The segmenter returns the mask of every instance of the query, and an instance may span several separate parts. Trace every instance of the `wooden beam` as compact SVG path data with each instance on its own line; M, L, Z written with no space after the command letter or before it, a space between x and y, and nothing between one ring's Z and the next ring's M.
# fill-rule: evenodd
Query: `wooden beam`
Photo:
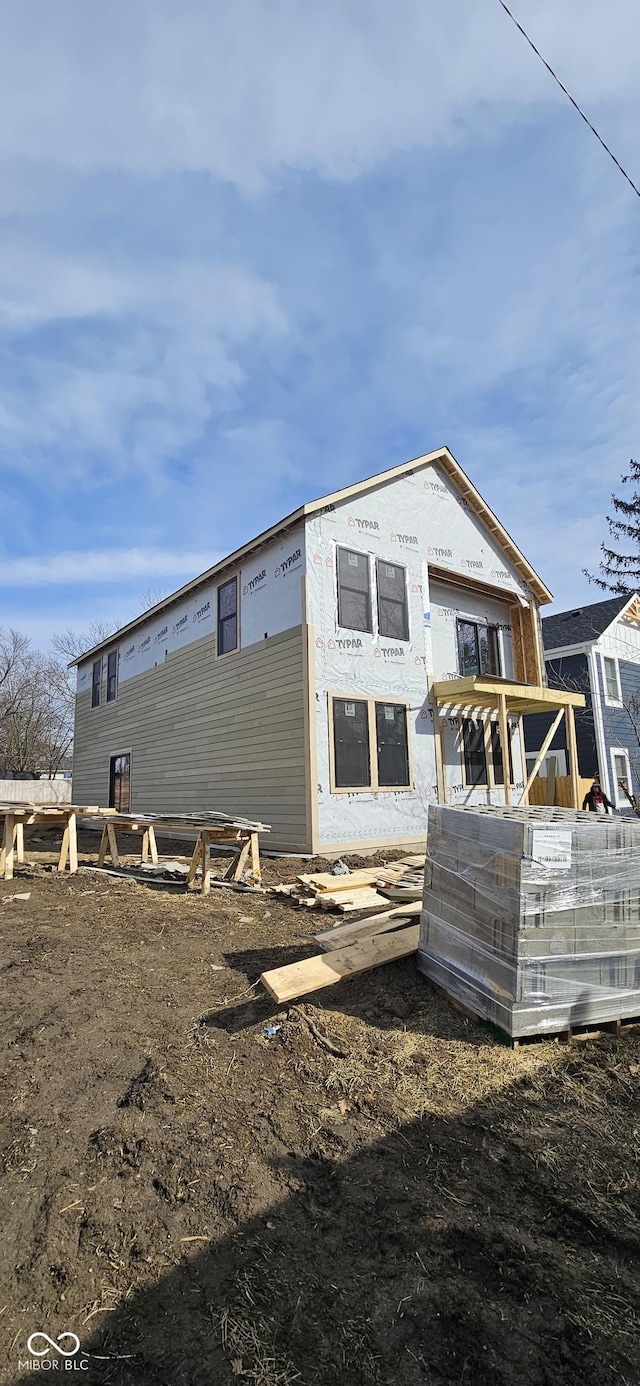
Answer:
M250 841L251 859L251 866L254 883L261 882L262 878L259 849L259 839L257 833L252 833Z
M577 745L574 710L572 706L567 706L566 713L567 739L569 754L569 764L571 784L572 806L575 811L581 808L579 800L580 792Z
M230 866L224 877L225 880L238 881L245 867L251 848L251 839L249 836L243 843L239 851L232 861Z
M2 855L2 875L5 880L11 880L13 876L14 846L14 825L15 821L13 813L6 813L4 823L4 833Z
M203 831L201 835L202 881L201 886L202 894L206 895L210 893L211 886L210 839L208 831Z
M151 857L152 864L157 865L159 861L158 851L157 846L154 827L151 824L148 829L148 845Z
M16 821L14 830L15 834L16 852L17 860L18 864L24 864L25 859L24 852L24 825L23 821Z
M499 722L500 739L502 750L504 793L505 805L511 805L510 762L510 747L507 714L507 701L505 693L499 693L498 698Z
M408 956L417 950L421 925L413 925L395 932L382 934L329 954L324 954L263 973L260 980L266 991L279 1004L335 984L349 976L359 974L388 962Z
M103 868L107 852L108 844L107 828L105 824L102 831L97 864L99 868Z
M421 914L422 906L420 900L390 910L384 911L371 917L338 925L334 928L315 935L315 940L324 950L333 951L361 940L402 927L405 921Z
M538 753L536 760L526 783L519 802L520 805L528 803L529 792L544 759L550 747L556 732L565 713L565 708L560 708L556 715Z
M71 874L78 872L77 828L77 818L75 813L71 813L68 820L69 846L69 870Z
M111 857L113 866L117 868L120 866L120 861L117 842L116 829L114 822L107 822L107 833L109 846L109 850Z
M201 833L197 838L188 871L186 883L187 890L193 890L195 887L195 879L198 867L201 860L202 846Z

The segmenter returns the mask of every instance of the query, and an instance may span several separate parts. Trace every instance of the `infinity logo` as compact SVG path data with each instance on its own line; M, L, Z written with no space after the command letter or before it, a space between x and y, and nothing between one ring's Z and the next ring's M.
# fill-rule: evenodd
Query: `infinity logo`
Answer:
M80 1350L80 1340L73 1332L65 1331L58 1335L55 1341L43 1332L32 1333L27 1341L27 1349L34 1357L45 1357L52 1348L64 1357L72 1357ZM59 1345L63 1339L70 1339L76 1344L73 1348L66 1350ZM38 1339L44 1340L48 1346L41 1350L35 1349L34 1342Z

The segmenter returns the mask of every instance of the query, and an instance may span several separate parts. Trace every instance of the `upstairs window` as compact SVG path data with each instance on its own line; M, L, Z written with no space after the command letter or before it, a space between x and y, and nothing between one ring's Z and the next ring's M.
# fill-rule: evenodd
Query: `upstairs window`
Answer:
M92 688L91 707L94 708L100 706L101 677L102 667L102 660L99 659L93 662L92 669Z
M108 703L116 699L117 687L118 651L114 650L108 654L107 665L107 688L106 699Z
M378 558L376 566L378 615L378 630L380 635L394 639L405 641L409 639L408 607L407 600L406 568Z
M617 659L609 657L603 657L604 674L606 695L606 701L610 703L614 702L617 703L621 702L621 697Z
M373 633L369 559L367 555L338 547L337 554L338 603L338 625L343 628Z
M237 650L238 640L237 603L237 578L236 577L219 586L217 597L218 632L217 647L218 656Z
M498 677L501 675L498 627L466 620L458 620L457 628L460 676L489 675Z

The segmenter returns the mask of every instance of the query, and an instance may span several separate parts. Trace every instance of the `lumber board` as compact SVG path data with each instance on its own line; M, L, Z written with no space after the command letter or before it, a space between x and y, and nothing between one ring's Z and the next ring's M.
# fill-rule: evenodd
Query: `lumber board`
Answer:
M268 994L279 1004L336 984L347 977L359 974L391 961L405 957L417 951L420 929L419 923L392 933L379 935L328 954L323 954L263 973L260 980Z
M380 879L385 878L389 875L394 880L403 875L405 870L404 866L398 871L393 867L364 868L355 870L344 875L334 875L330 873L300 874L297 879L306 886L322 893L326 892L333 894L344 891L350 891L373 884Z
M406 920L421 914L421 902L411 902L404 906L400 906L357 921L350 921L315 935L315 941L323 948L332 951L356 941L361 937L365 938L397 928Z
M364 887L349 893L342 892L335 895L323 894L317 897L322 909L337 909L344 913L352 911L370 909L383 906L387 903L385 898L372 888Z

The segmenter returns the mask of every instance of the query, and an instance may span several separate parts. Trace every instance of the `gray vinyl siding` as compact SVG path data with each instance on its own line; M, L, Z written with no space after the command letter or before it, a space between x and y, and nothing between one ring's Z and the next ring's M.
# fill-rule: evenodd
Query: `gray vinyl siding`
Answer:
M637 795L640 791L640 781L638 777L638 762L640 758L640 748L629 716L624 706L620 707L608 705L605 696L603 661L602 655L599 650L596 654L596 662L607 762L606 768L609 781L612 779L611 748L625 748L629 753L633 792ZM618 664L621 696L623 704L629 704L631 698L640 694L640 665L633 662L619 659Z
M272 824L272 833L262 839L265 846L305 851L308 841L304 710L305 706L303 627L298 627L225 657L217 659L215 633L169 655L165 662L120 684L115 702L91 709L91 689L77 697L73 785L73 801L82 804L108 805L110 756L121 751L131 751L131 810L167 813L216 809Z
M585 778L598 774L598 759L588 660L584 652L573 655L546 659L547 680L549 688L581 693L585 696L586 706L575 710L575 721L579 774ZM530 753L539 750L556 714L552 712L529 715L524 720L526 751ZM550 752L567 749L566 730L566 720L563 718L550 746Z

